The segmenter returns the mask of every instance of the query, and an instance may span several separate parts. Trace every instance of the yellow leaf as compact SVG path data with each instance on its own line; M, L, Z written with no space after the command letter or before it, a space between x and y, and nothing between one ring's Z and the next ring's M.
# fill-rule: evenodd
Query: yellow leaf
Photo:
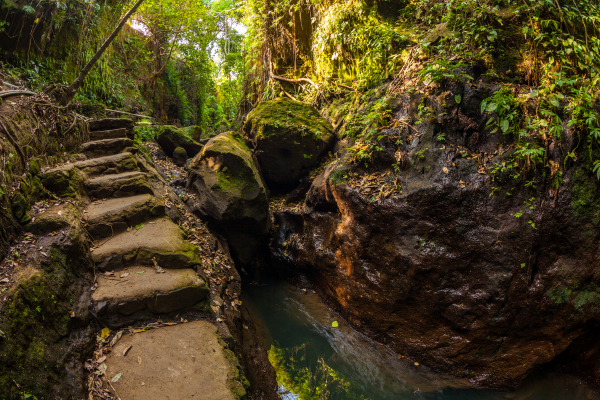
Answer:
M145 331L145 329L134 329L134 333L141 333Z
M108 337L110 334L110 330L108 328L104 328L101 333L101 337L104 339Z
M37 18L34 23L37 24L39 23L39 18Z
M443 171L446 175L447 173L448 175L449 171L447 167L443 167Z

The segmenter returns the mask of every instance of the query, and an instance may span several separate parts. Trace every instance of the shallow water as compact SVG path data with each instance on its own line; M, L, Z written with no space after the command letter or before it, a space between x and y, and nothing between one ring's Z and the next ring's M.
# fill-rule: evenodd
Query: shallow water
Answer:
M531 376L513 393L474 388L466 381L434 373L423 366L417 366L398 358L397 354L359 334L327 308L317 295L309 291L305 293L289 284L281 281L267 281L257 285L246 285L243 290L245 302L249 307L278 374L278 379L284 399L352 400L356 399L385 400L417 399L466 400L567 400L599 399L598 394L577 378L551 373L538 373ZM340 325L336 328L331 327L333 320Z

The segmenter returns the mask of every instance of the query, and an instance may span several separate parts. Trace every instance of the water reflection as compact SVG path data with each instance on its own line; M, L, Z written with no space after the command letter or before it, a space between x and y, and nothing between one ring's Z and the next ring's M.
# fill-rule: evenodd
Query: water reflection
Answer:
M356 399L385 400L417 399L436 400L583 400L600 398L593 390L576 378L548 373L530 377L517 391L510 393L492 390L475 389L466 381L434 373L421 366L415 366L398 358L396 354L361 335L330 311L315 294L305 294L285 282L268 281L259 286L247 285L243 290L245 301L249 306L277 372L283 400L352 400ZM336 329L331 326L334 319L340 324Z

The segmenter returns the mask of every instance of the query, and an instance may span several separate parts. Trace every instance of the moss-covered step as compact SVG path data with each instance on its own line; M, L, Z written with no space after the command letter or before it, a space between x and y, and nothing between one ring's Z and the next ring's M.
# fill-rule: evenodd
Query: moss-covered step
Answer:
M126 138L127 136L128 130L124 128L116 129L99 131L91 132L89 137L93 140L100 140L120 138Z
M152 194L153 192L147 181L145 173L139 172L127 172L118 174L104 175L87 180L85 183L88 195L94 198L124 197L147 193Z
M78 198L84 191L84 181L86 177L92 177L104 174L115 174L135 171L139 171L137 162L131 153L125 152L116 155L106 156L64 165L44 172L40 176L41 182L50 191L62 197Z
M87 160L74 163L72 166L83 172L88 177L92 177L104 174L114 174L126 172L139 171L138 163L133 155L127 152L117 154L108 156L94 158Z
M133 140L126 138L116 138L112 139L108 139L91 141L83 144L82 146L84 154L88 157L97 157L116 154L122 152L126 149L133 147Z
M146 331L132 335L124 335L107 356L106 362L107 370L104 379L111 380L119 373L120 378L111 384L122 399L178 399L233 400L241 398L246 394L235 356L231 351L224 348L217 332L217 327L208 321L195 321Z
M97 288L92 295L92 299L95 311L100 315L115 313L127 315L146 309L158 314L168 313L192 306L206 298L209 293L209 289L204 279L191 269L173 269L167 270L163 273L157 273L153 267L145 266L134 266L122 271L117 272L113 278L99 275Z
M169 156L172 156L176 148L181 147L185 149L189 157L193 157L201 151L203 147L202 145L194 140L187 134L185 129L180 129L173 126L166 125L161 127L158 131L156 139L157 142Z
M134 227L151 218L163 216L165 212L164 204L155 197L149 194L142 194L140 195L104 200L100 200L91 204L84 213L84 218L87 223L87 231L96 239L111 236L125 231L130 227Z
M227 238L233 256L243 264L250 262L262 240L268 232L268 194L257 166L243 137L235 132L225 132L210 140L199 155L194 158L189 167L188 189L197 195L192 206L195 212L208 221L212 227Z
M282 98L261 103L248 115L244 128L244 134L252 143L257 159L266 182L270 188L285 189L293 188L298 182L302 175L314 167L318 161L319 156L329 147L334 138L333 128L329 122L322 117L315 108L307 104L290 100L286 98Z
M105 241L91 251L92 260L96 263L97 268L104 270L111 270L133 265L153 265L153 258L155 258L159 266L166 269L174 269L189 268L202 263L198 249L184 239L183 233L179 227L168 218L164 217L143 223L134 227L129 231L118 234Z
M42 234L54 232L65 228L74 226L80 222L81 215L77 207L69 203L64 203L59 205L51 207L35 217L35 219L28 225L27 230L35 234Z
M128 130L133 129L135 125L133 120L124 118L106 118L104 119L96 120L89 122L89 127L91 132L96 131L100 131L118 129L123 129L123 128Z

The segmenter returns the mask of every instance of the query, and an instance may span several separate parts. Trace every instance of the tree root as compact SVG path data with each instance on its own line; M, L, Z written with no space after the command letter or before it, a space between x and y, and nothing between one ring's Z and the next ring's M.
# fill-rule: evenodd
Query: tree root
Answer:
M9 96L18 95L26 95L30 96L38 94L36 93L25 90L10 90L6 91L1 91L0 94L0 98L9 97Z
M0 128L5 131L6 134L8 138L11 143L15 148L17 151L20 157L22 166L25 171L26 165L26 159L24 154L21 148L16 140L6 127L4 125L0 119Z

